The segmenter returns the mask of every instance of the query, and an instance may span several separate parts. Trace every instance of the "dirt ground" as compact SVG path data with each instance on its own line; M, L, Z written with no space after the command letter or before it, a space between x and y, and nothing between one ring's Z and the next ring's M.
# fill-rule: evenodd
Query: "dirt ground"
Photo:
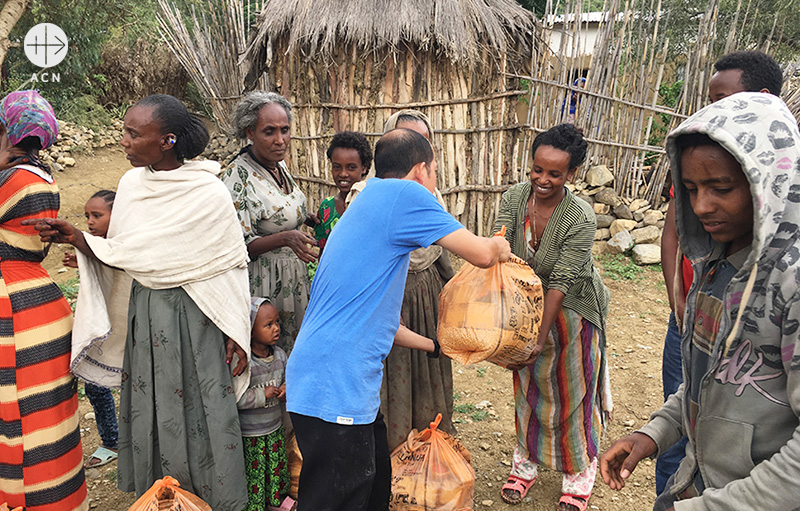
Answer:
M604 436L601 447L605 449L615 440L645 423L649 414L662 403L660 368L661 350L669 311L661 271L646 269L630 280L612 280L619 273L613 270L604 271L604 281L611 291L611 310L608 322L608 357L615 408L612 420ZM476 474L474 509L543 511L556 509L561 485L560 473L544 470L521 506L511 506L504 503L498 493L509 472L514 444L514 415L511 373L491 364L484 363L469 367L454 364L454 379L458 436L471 453ZM83 226L83 204L95 191L105 188L115 189L119 178L130 167L120 148L98 150L95 154L76 155L77 165L54 176L61 190L61 216ZM654 462L644 461L634 473L623 492L613 492L598 479L589 508L595 510L622 511L650 510L654 499ZM90 505L95 511L124 511L135 501L134 496L116 490L116 462L104 467L87 471ZM81 428L85 456L89 456L100 444L89 402L83 395L80 400ZM60 284L76 277L76 270L63 268L60 262L64 248L55 246L45 262L45 266Z

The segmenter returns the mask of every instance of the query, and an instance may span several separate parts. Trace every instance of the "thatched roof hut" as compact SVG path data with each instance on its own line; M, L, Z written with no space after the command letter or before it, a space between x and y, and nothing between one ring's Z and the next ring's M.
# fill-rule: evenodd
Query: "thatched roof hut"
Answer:
M504 73L523 74L530 69L535 21L533 15L511 0L267 0L242 60L250 65L249 84L266 72L270 88L288 97L295 105L291 167L298 179L303 182L312 206L333 191L325 150L333 133L347 129L365 132L374 139L382 132L384 122L395 110L416 107L431 117L439 167L439 184L451 211L473 232L485 233L503 188L518 178L519 128L515 109L520 90L518 80Z

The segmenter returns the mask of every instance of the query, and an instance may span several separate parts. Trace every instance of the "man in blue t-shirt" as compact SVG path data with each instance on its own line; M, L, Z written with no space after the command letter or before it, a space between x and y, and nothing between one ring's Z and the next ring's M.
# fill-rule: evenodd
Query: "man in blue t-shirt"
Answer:
M377 179L371 179L338 222L327 243L311 288L311 299L286 369L287 403L304 463L300 476L298 502L300 511L330 511L387 510L389 501L391 471L385 426L379 413L382 364L394 344L438 354L438 343L415 333L400 325L400 313L411 251L436 243L479 267L489 267L510 257L510 247L503 237L484 238L473 235L442 208L432 193L436 182L436 161L428 140L412 130L398 129L385 134L376 145L374 158Z

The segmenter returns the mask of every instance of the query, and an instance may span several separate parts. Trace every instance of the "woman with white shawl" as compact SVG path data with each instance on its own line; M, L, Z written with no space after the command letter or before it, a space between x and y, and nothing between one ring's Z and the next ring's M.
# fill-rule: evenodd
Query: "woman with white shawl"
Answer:
M182 487L200 496L216 511L240 511L247 502L242 442L236 405L237 397L247 388L249 347L249 297L246 250L228 190L218 178L220 167L215 161L183 161L201 154L210 137L201 121L188 113L184 105L172 96L154 95L140 101L126 112L122 145L133 167L120 181L106 240L83 232L63 220L47 219L34 221L42 240L75 245L82 279L76 311L73 353L91 353L91 357L73 359L73 372L87 362L121 381L119 474L118 488L141 495L159 478L169 475L177 479ZM107 306L113 284L113 268L122 269L133 278L128 315L128 332L121 369L103 355L119 352L107 343L99 349L110 333Z

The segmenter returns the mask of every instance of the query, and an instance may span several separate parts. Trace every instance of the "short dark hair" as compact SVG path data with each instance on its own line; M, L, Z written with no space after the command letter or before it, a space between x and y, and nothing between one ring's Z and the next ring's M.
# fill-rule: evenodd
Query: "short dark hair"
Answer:
M144 106L153 108L153 118L159 123L162 133L174 133L176 139L173 149L178 160L190 159L200 155L208 144L210 137L207 128L199 118L189 113L184 104L173 96L162 94L147 96L133 106Z
M103 199L106 204L110 206L108 207L112 209L116 194L113 190L107 190L103 189L93 194L90 198L90 200L95 198L99 198Z
M420 134L412 130L402 128L389 131L383 135L377 143L375 149L375 164L376 176L380 178L403 178L418 164L423 162L430 165L434 157L432 147L426 138Z
M718 142L705 133L688 133L678 136L675 140L676 146L682 151L690 148L704 146L716 146L723 147Z
M534 140L531 154L533 159L538 148L543 145L552 147L567 152L570 156L569 169L575 169L585 161L587 153L588 144L584 138L581 130L577 128L572 124L565 123L555 126L544 132L539 134Z
M722 57L714 63L714 69L718 72L729 70L741 70L741 83L745 91L756 92L766 89L775 96L780 96L783 82L783 74L779 65L771 56L759 51L741 51L728 54Z
M358 153L364 168L362 176L367 174L372 163L373 157L371 147L364 134L359 132L347 131L342 131L334 135L327 150L327 156L329 160L332 158L333 151L338 148L355 149Z

